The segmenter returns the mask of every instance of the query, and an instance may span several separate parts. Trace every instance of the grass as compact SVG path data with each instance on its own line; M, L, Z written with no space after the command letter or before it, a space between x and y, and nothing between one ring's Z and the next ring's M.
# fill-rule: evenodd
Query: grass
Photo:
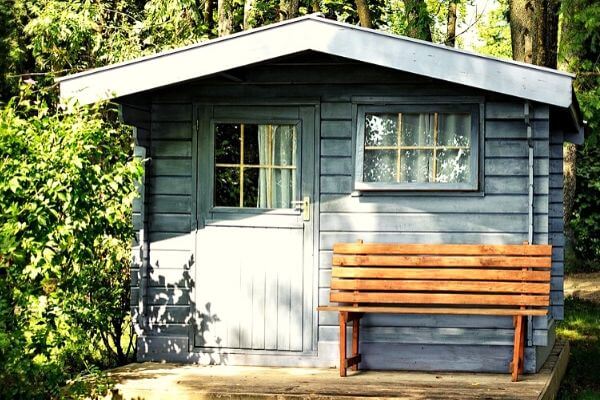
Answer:
M571 347L571 355L568 368L560 389L558 398L562 400L583 400L600 399L600 303L568 296L565 300L565 320L559 323L557 329L557 337L569 340Z

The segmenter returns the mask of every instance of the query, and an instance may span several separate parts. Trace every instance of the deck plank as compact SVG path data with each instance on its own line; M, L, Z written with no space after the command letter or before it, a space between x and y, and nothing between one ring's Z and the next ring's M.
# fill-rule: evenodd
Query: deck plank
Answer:
M309 368L284 368L225 366L205 366L153 363L132 364L109 371L110 378L117 382L114 393L115 398L171 399L239 399L243 398L264 399L320 399L327 400L360 398L397 399L545 399L555 396L568 356L568 344L557 342L548 360L539 373L523 375L521 382L511 383L509 374L457 373L436 373L395 371L391 372L375 371L349 371L348 378L339 378L337 369Z

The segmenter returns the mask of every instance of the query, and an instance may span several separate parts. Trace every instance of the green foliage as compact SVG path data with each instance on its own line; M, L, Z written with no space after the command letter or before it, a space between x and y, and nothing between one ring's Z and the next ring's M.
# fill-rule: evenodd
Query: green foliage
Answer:
M141 174L140 164L131 160L131 132L115 123L115 112L107 107L90 109L67 107L54 111L44 104L21 97L13 99L0 112L0 383L0 398L46 398L49 393L56 395L59 387L69 377L84 369L87 360L105 359L111 348L116 349L128 311L130 244L133 234L131 223L131 202L135 194L134 182ZM102 338L105 348L96 347Z
M562 2L563 22L560 55L563 63L572 71L577 73L575 88L584 118L588 123L585 145L578 151L576 174L576 192L574 208L574 214L570 220L575 239L574 248L577 255L581 260L580 264L592 269L600 270L600 151L598 147L600 143L600 66L597 62L600 58L600 3L592 0L566 0Z
M162 49L173 48L194 43L208 38L210 33L207 25L203 19L202 8L198 7L195 0L149 0L144 7L144 19L139 25L141 29L140 35L144 46L146 50L152 53Z
M572 400L596 399L600 397L600 382L597 377L600 369L600 303L571 297L566 297L565 302L565 320L560 322L557 327L557 333L558 337L569 341L571 346L571 354L568 368L559 393L559 399Z
M478 34L482 44L475 46L475 50L480 53L497 57L502 58L512 59L512 54L510 25L508 19L508 15L509 9L508 0L496 0L495 4L490 6L492 8L482 18L482 22L478 24Z

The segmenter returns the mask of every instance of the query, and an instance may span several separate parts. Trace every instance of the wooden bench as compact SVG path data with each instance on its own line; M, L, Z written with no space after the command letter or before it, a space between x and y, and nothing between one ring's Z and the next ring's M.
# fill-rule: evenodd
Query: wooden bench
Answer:
M330 301L339 305L319 306L318 311L339 311L340 345L340 376L345 377L347 368L357 370L361 357L359 350L359 338L360 318L366 313L491 315L513 316L515 330L513 360L509 368L514 382L523 371L524 357L525 316L546 315L549 304L550 287L551 245L449 245L361 243L339 243L334 246ZM346 357L346 326L352 322L352 356Z

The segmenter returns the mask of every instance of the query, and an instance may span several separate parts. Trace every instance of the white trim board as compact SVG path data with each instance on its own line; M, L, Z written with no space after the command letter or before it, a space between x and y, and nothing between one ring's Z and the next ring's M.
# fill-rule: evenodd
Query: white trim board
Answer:
M572 91L573 75L550 69L517 62L488 57L444 46L333 21L314 15L309 15L290 20L173 50L63 77L58 79L62 98L74 98L83 104L124 96L190 80L296 53L311 50L472 87L565 108L571 107L573 102Z

